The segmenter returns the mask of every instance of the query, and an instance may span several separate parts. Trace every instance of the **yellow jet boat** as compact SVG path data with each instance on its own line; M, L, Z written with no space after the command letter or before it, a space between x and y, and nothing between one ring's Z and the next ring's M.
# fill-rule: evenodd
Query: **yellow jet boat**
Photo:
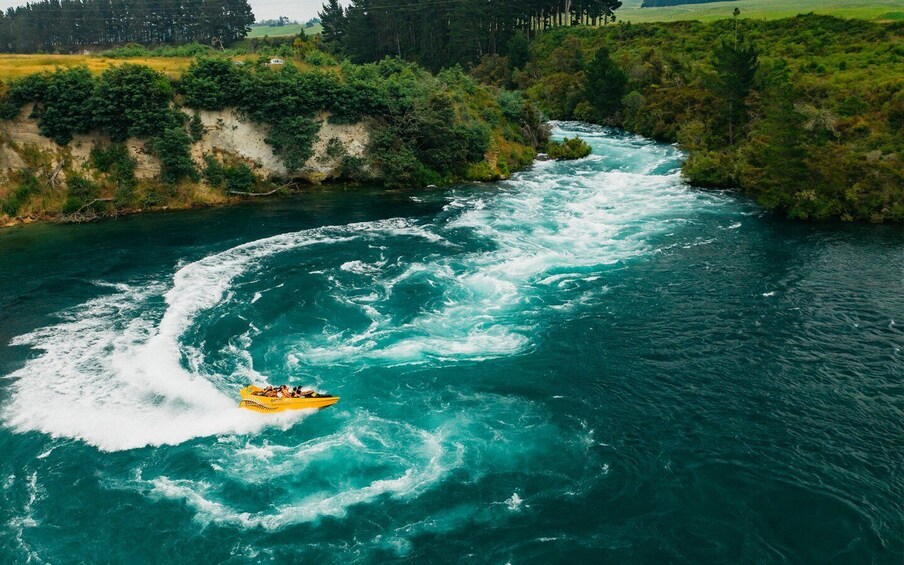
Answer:
M258 394L263 388L251 385L240 390L241 398L240 407L260 412L271 413L291 410L312 409L324 408L337 403L341 399L336 396L321 394L316 392L304 397L285 397L281 398L265 396Z

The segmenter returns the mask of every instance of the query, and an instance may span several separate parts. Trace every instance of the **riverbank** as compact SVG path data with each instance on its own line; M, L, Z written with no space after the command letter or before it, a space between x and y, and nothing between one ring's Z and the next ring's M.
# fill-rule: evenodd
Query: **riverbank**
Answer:
M682 168L688 181L704 187L739 187L762 205L796 219L904 223L904 111L904 22L880 23L811 15L768 21L749 19L611 25L598 28L558 28L540 34L519 62L507 57L488 57L473 71L484 83L517 86L551 118L581 120L613 125L658 140L678 144L689 155Z
M382 184L388 188L410 188L506 178L531 164L539 149L545 147L548 133L533 105L515 93L481 85L457 68L433 75L415 65L392 59L366 65L343 64L301 69L291 64L242 65L225 57L196 60L176 82L145 66L125 64L94 75L87 69L77 68L32 75L11 83L0 101L0 117L5 118L0 147L0 224L31 220L101 217L154 209L214 205L230 201L233 195L267 193L297 182L316 184L327 182Z

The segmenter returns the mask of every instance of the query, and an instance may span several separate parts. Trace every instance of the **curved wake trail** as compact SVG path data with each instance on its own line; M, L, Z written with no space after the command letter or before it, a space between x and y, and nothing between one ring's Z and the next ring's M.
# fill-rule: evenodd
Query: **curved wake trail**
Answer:
M296 445L240 439L267 426L290 427L304 415L265 417L236 408L236 391L249 380L262 381L247 352L257 340L278 345L276 368L312 367L325 374L346 374L341 368L441 367L519 354L529 349L548 312L567 311L599 299L607 290L597 282L602 270L656 252L671 231L722 205L719 198L686 189L677 170L680 156L674 149L592 127L579 132L595 146L595 155L576 163L540 163L531 171L496 186L496 193L472 187L451 192L444 210L428 223L397 219L318 228L253 241L182 266L168 282L117 287L112 294L91 301L68 313L65 321L19 337L13 342L42 352L12 375L11 396L1 416L12 429L77 439L107 451L182 443L196 437L221 436L215 444L195 446L210 468L180 477L139 467L131 477L113 482L156 499L174 499L192 509L198 521L273 529L326 516L344 516L348 508L384 497L415 497L457 473L473 479L493 470L514 472L527 456L558 445L557 458L588 466L585 440L561 433L539 406L518 398L473 391L463 395L441 382L412 382L402 398L386 398L376 414L353 404L332 410L338 429ZM221 367L201 353L211 313L237 316L246 329L239 348L232 342L219 353L230 361ZM230 499L230 491L269 481L305 485L296 492L275 491L273 498L256 505ZM331 382L343 395L378 396L362 381ZM299 274L293 253L302 252L319 267ZM509 492L498 508L516 511L521 499ZM314 298L299 302L291 292L305 288ZM274 287L259 286L279 275L288 281ZM276 289L289 294L274 308ZM201 345L188 343L191 332L200 336ZM219 480L201 476L213 469Z
M277 236L241 245L179 268L168 291L160 284L141 286L116 285L116 293L90 301L69 314L69 320L13 339L12 345L27 345L43 352L10 376L12 394L2 411L3 420L16 431L39 431L53 436L79 439L106 451L179 443L197 437L235 433L250 433L268 425L289 426L306 413L287 413L264 419L253 413L238 409L235 392L216 385L222 376L186 370L180 338L201 311L219 304L234 279L268 257L292 249L349 241L364 232L421 233L406 220L390 220L337 227L328 227ZM166 307L161 316L152 304L163 295Z

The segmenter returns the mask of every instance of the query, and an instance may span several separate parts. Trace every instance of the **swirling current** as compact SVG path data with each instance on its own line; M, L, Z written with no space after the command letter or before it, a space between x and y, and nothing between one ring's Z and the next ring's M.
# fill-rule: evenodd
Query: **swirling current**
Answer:
M902 422L904 234L899 227L797 224L777 218L737 194L696 190L682 182L678 149L608 129L563 122L556 136L580 134L593 145L593 156L574 162L543 162L505 182L411 192L315 190L297 198L215 210L158 214L80 226L27 226L0 233L0 559L18 563L124 562L230 563L400 561L437 562L902 562ZM237 408L238 389L251 382L312 386L343 397L337 406L313 413L258 414Z

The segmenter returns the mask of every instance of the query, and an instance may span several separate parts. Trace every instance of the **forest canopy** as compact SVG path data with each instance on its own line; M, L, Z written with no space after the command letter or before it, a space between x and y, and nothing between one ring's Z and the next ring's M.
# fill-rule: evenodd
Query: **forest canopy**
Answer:
M592 26L603 25L615 20L615 12L623 3L619 0L534 0L519 2L507 0L449 0L441 2L399 2L395 0L354 0L344 9L337 0L328 0L320 13L324 41L335 50L344 52L355 62L375 61L387 56L396 56L415 61L431 69L473 62L488 54L508 54L510 40L521 34L532 37L543 31L557 27L586 24Z

